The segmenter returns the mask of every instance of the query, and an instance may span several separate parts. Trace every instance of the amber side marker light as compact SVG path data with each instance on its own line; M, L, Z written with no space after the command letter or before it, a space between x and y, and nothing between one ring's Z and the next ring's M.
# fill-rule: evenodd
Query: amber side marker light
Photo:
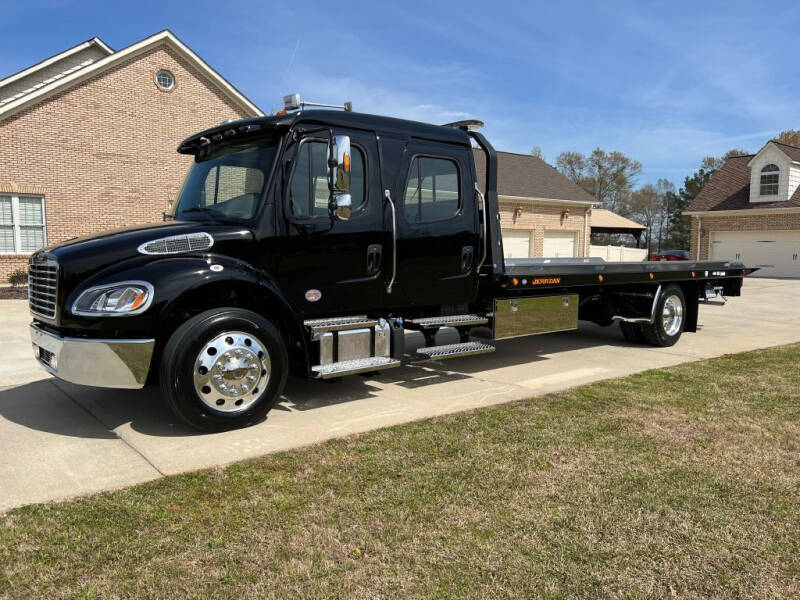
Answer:
M655 274L651 273L650 272L649 277L652 281L654 279L654 275Z
M598 281L601 282L605 279L604 278L603 275L598 275Z
M517 278L513 278L512 280L512 284L515 286L517 286L519 282Z
M136 298L131 305L130 310L132 311L136 309L143 304L146 299L148 295L147 291L142 291Z
M694 278L696 275L697 274L693 271L692 270L691 275Z

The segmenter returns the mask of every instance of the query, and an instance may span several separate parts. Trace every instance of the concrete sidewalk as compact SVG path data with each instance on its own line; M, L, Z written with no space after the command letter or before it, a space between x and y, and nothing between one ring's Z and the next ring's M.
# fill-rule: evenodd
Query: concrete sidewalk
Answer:
M603 328L583 323L579 331L501 341L495 354L399 368L373 377L351 376L337 383L290 379L282 401L263 423L246 429L218 434L199 434L177 423L162 404L156 387L138 391L94 389L71 385L46 376L32 356L27 329L29 319L25 301L0 302L0 452L0 510L31 503L67 498L139 483L168 474L214 466L399 423L526 398L598 380L725 354L800 341L800 281L747 279L742 298L732 298L726 307L701 306L699 333L685 335L676 347L662 349L625 343L617 327Z

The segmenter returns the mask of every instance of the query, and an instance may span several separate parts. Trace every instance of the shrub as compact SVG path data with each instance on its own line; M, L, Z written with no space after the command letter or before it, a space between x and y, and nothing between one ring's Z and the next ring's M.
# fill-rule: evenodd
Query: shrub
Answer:
M28 283L28 275L26 270L20 268L15 270L10 273L8 277L8 281L12 287L22 287Z

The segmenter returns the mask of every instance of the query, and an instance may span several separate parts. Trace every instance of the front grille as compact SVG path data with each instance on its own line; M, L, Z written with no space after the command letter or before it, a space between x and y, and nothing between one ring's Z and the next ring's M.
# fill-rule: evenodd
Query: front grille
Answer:
M28 290L30 311L36 315L50 319L54 318L56 313L58 270L58 263L54 260L48 259L44 261L31 261L29 266Z

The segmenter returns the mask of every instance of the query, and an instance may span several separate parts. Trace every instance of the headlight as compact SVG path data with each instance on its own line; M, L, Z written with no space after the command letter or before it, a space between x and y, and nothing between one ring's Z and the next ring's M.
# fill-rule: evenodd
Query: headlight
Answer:
M126 281L91 288L81 293L72 308L72 313L76 315L89 316L125 316L137 314L147 310L152 301L154 292L152 284L141 281Z

